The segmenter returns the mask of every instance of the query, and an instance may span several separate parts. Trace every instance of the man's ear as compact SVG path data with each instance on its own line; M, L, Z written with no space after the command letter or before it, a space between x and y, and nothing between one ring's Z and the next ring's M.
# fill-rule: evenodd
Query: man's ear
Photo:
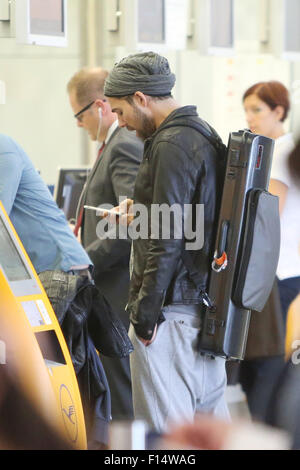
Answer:
M106 112L106 100L97 99L96 98L95 103L97 107L97 108L102 110L102 114L105 114Z
M136 91L134 95L134 99L139 106L146 107L148 106L148 101L146 95L139 91Z

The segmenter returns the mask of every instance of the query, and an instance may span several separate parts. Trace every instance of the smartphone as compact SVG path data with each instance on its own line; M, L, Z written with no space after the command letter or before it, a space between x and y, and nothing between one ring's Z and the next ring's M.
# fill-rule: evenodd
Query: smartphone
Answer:
M84 209L93 210L102 213L107 213L117 216L121 215L119 213L113 210L109 209L104 209L100 207L97 207L85 205L84 208Z

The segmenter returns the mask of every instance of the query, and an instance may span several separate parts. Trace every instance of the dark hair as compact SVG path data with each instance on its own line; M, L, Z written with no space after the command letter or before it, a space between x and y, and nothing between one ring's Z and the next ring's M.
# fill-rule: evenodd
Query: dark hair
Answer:
M156 101L162 101L168 99L173 98L172 94L167 94L169 95L159 96L153 96L147 95L151 100ZM129 104L133 105L134 101L133 97L135 96L133 95L128 95L121 98L122 99L126 100Z
M300 140L298 140L294 149L291 153L288 160L288 164L289 170L292 176L300 183Z
M282 106L284 110L283 116L281 120L283 122L286 118L290 109L289 93L286 87L281 83L277 81L270 81L266 82L259 82L247 89L243 96L243 102L249 95L256 95L260 100L264 102L273 110L278 106Z

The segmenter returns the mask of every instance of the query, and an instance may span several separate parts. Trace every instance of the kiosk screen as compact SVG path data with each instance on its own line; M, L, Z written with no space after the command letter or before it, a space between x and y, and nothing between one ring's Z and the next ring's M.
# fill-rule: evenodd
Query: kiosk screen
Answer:
M19 254L7 229L2 219L0 217L0 266L2 267L3 271L7 278L10 282L28 280L32 279L24 264Z

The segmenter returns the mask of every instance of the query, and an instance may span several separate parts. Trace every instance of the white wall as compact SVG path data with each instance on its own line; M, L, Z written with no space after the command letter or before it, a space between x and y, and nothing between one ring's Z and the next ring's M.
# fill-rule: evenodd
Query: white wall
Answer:
M177 82L174 91L174 96L183 104L195 104L201 117L210 122L226 142L230 131L236 130L246 127L246 123L241 100L244 91L251 85L258 81L272 79L282 81L292 93L292 67L291 63L274 55L264 53L268 48L260 43L260 20L262 13L262 0L235 0L235 52L232 57L217 57L202 55L195 47L195 41L189 40L186 49L178 52L168 51L164 53L169 59L171 67L177 76ZM120 27L120 33L112 33L102 30L102 43L103 47L99 55L99 61L105 61L107 66L111 67L115 61L131 52L118 44L118 39L124 39L124 33L121 20ZM286 122L286 130L297 128L300 116ZM102 0L101 18L105 18L108 6L107 0ZM124 7L125 0L120 0L120 10ZM198 28L202 28L199 23Z
M209 57L200 56L196 51L183 51L180 56L181 68L181 96L183 104L193 103L197 105L199 114L213 125L226 143L229 132L238 130L247 127L242 104L242 96L245 90L255 82L274 79L279 80L290 88L290 65L271 56L251 54L252 55L238 54L231 58ZM289 122L286 122L286 129L290 127Z
M117 59L129 53L119 40L123 33L121 24L121 34L107 32L106 13L111 0L68 0L68 11L69 47L64 49L17 45L15 38L2 38L0 25L0 80L5 80L7 93L5 105L0 105L0 132L11 135L24 147L48 184L55 183L58 166L75 166L91 162L94 154L94 145L90 143L84 131L76 127L68 101L66 85L70 77L82 66L98 64L110 69ZM226 141L229 132L246 126L241 101L242 92L251 84L260 80L277 79L286 84L292 93L293 109L287 129L291 128L295 133L300 133L300 63L291 63L278 58L271 54L260 55L259 28L262 0L236 0L236 54L231 58L202 56L197 50L187 49L181 52L169 51L165 53L177 77L174 95L183 104L193 104L197 105L200 116L209 121ZM120 0L121 10L128 0Z
M17 44L15 38L0 38L0 79L6 83L6 104L0 106L0 132L9 135L19 142L27 152L47 183L51 184L56 181L57 166L77 166L85 161L85 150L86 146L82 132L77 129L69 105L66 90L66 84L69 79L82 64L84 51L83 47L85 30L82 26L82 0L69 0L68 6L69 48L54 48Z
M180 53L180 61L181 97L183 103L195 103L198 107L199 114L213 125L226 143L230 131L235 131L247 127L242 105L242 95L247 88L256 82L266 80L280 80L289 90L291 86L291 63L270 54L262 54L259 39L260 30L261 0L235 0L235 51L232 56L222 57L203 56L196 50L184 51ZM286 124L287 131L291 128L289 120Z

